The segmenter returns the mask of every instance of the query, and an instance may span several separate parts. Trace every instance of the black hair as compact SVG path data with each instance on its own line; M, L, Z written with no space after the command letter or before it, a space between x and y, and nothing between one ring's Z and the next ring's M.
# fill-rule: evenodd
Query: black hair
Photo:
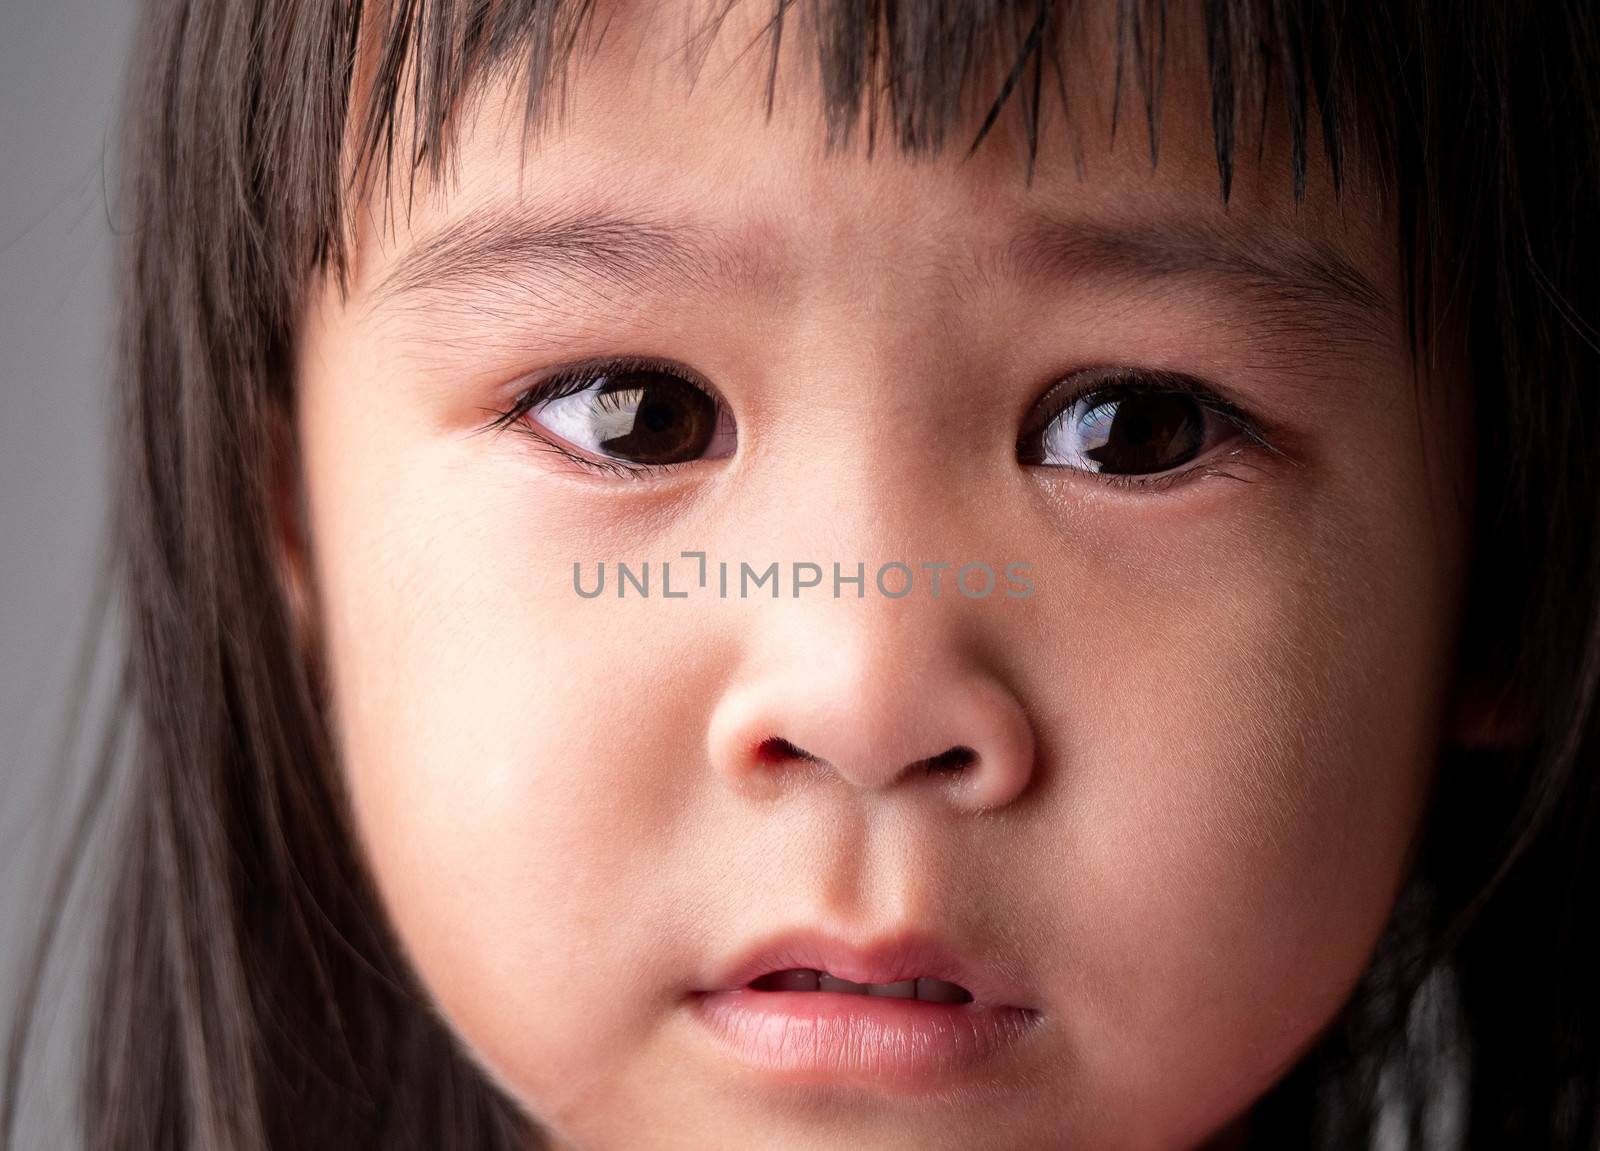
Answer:
M294 319L318 271L345 268L349 203L373 175L440 170L456 113L484 76L513 69L525 77L529 127L541 123L594 19L592 0L307 0L149 0L127 114L119 395L124 409L116 562L129 620L123 704L112 717L89 798L62 865L61 892L95 828L112 837L119 865L101 946L82 1091L83 1143L92 1148L507 1148L533 1145L535 1127L458 1047L404 962L351 836L335 771L315 651L306 651L276 572L269 476L294 450L279 433L293 390ZM1414 355L1445 345L1465 362L1476 413L1477 481L1461 680L1480 683L1514 735L1490 747L1445 747L1414 873L1360 983L1339 1015L1252 1110L1252 1147L1373 1147L1380 1122L1411 1136L1405 1146L1596 1148L1600 978L1594 826L1600 778L1594 699L1600 664L1600 222L1600 9L1582 0L1203 0L1219 196L1227 199L1236 158L1274 115L1290 134L1289 188L1301 198L1320 154L1336 187L1358 158L1394 199ZM941 152L984 75L976 147L1001 114L1023 116L1030 172L1049 99L1065 100L1066 32L1088 9L1063 0L772 0L769 110L778 44L793 10L810 17L830 147L887 139L904 152ZM1143 110L1154 163L1170 7L1164 0L1108 0L1116 35L1116 115ZM14 1138L19 1086L56 922L36 947L7 1057L0 1148ZM711 37L733 2L720 0L703 27Z

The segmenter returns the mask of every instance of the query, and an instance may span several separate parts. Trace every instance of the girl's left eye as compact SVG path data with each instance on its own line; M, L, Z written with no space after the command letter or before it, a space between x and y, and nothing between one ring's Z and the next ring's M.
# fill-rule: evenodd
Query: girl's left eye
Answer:
M1114 369L1089 373L1088 383L1069 378L1051 391L1039 405L1045 416L1032 420L1019 442L1018 462L1098 474L1110 482L1126 486L1160 486L1180 479L1223 444L1241 438L1264 444L1249 417L1197 381L1171 373ZM1068 391L1068 399L1051 401L1052 394Z
M492 426L499 427L520 422L530 434L583 468L621 475L660 472L678 464L730 455L736 443L731 415L725 403L678 367L652 361L630 360L569 368L528 388Z

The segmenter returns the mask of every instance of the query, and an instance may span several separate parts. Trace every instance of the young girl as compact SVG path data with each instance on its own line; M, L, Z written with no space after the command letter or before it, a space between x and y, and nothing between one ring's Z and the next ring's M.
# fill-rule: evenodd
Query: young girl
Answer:
M82 1086L83 1144L97 1148L1592 1148L1598 1145L1595 678L1599 672L1600 23L1587 3L1334 6L1290 0L718 4L401 0L388 4L171 0L149 5L129 132L121 552L131 618L128 775L110 829L119 853ZM8 1060L6 1130L14 1132L38 968Z

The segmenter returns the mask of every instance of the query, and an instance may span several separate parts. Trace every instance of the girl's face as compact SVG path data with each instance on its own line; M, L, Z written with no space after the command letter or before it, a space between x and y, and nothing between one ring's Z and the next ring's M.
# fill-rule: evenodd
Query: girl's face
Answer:
M1221 207L1197 35L1171 28L1158 166L1152 170L1140 99L1124 91L1121 131L1111 135L1109 32L1072 53L1077 136L1048 99L1032 186L1019 105L961 162L1001 74L935 160L906 159L880 119L875 153L825 154L808 37L790 28L769 123L761 6L734 8L690 89L676 69L686 14L666 5L617 11L569 85L567 120L520 153L523 87L507 79L463 112L452 180L365 205L350 296L321 284L302 324L297 396L318 622L355 826L397 931L436 1007L487 1071L569 1148L1187 1148L1227 1128L1329 1022L1364 968L1399 890L1445 724L1466 517L1464 413L1446 387L1414 389L1403 333L1397 226L1359 177L1336 203L1315 153L1306 204L1292 205L1285 132L1239 148L1230 207ZM784 968L882 983L944 978L973 995L959 1004L744 986ZM519 411L518 395L569 367L591 370L559 398Z

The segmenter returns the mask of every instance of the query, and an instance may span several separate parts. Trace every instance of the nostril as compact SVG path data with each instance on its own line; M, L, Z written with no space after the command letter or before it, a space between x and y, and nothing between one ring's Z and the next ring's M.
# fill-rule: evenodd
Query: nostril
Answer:
M819 758L805 751L782 737L772 736L761 741L756 750L756 758L764 764L777 764L789 759L799 759L811 762L817 762Z
M956 745L937 755L913 762L910 767L923 767L926 774L956 774L977 761L978 757L975 750L965 745ZM781 737L771 735L757 745L755 756L760 763L771 765L794 759L816 763L825 761Z
M953 774L959 772L976 761L978 754L971 748L961 744L938 755L922 761L925 766L925 774L931 775L936 772Z

